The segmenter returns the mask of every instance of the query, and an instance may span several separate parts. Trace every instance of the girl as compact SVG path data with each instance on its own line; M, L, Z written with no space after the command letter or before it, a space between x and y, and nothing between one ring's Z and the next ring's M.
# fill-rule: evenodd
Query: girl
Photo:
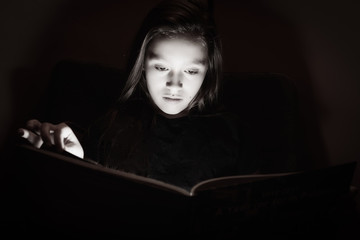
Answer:
M56 146L60 151L66 151L80 158L89 158L98 162L104 166L134 173L188 188L200 181L214 177L253 172L254 168L249 166L242 156L242 142L239 133L228 114L220 112L217 103L219 93L222 69L221 46L212 20L205 7L196 1L164 1L152 10L145 19L137 37L141 39L134 60L129 60L132 67L121 95L118 101L105 117L97 120L85 134L75 133L68 124L62 123L55 125L34 119L28 121L26 129L20 129L21 135L36 147L40 147L44 144Z

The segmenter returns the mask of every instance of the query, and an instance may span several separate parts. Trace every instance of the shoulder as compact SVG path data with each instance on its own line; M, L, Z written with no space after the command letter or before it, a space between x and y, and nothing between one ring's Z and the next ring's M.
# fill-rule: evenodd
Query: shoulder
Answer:
M218 109L218 110L212 112L194 113L189 117L201 123L213 125L218 125L219 127L224 126L235 128L239 122L239 117L238 115L228 111L226 111L222 109Z
M121 103L119 102L115 104L103 115L97 119L90 125L89 130L98 135L102 135L105 133L111 133L112 136L122 129L128 128L134 125L138 125L139 121L143 122L150 118L151 112L144 101L140 99L135 100L131 100Z

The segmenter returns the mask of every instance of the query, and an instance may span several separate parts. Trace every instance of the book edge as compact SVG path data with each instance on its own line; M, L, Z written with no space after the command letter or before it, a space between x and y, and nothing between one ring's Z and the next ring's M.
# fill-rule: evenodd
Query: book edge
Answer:
M110 174L114 176L119 177L154 187L181 194L186 196L190 196L190 192L187 190L177 186L158 180L150 178L119 170L108 168L98 164L94 161L86 159L80 159L75 156L73 157L54 152L43 149L38 149L33 146L24 144L25 145L19 145L19 147L22 147L28 150L38 152L36 153L42 154L64 161L80 166L105 173Z
M236 175L228 176L213 178L202 181L193 186L190 190L190 196L195 196L199 188L207 184L211 184L214 183L221 181L226 181L230 180L239 179L239 181L239 182L233 184L239 184L244 183L240 181L240 179L245 179L249 181L256 180L261 180L276 177L286 176L295 174L300 173L302 172L300 171L294 171L294 172L274 173L260 174L256 174ZM212 186L216 187L215 185Z

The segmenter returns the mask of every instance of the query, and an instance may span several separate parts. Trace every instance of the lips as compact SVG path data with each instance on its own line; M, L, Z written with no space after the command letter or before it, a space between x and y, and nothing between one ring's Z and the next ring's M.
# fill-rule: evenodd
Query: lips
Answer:
M182 101L182 99L178 97L172 97L164 96L163 99L167 102L173 102L174 103Z

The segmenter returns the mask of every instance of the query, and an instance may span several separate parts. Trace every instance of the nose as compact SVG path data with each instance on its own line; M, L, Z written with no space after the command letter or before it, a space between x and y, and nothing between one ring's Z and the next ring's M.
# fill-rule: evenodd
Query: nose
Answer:
M166 81L166 86L172 88L182 88L183 84L182 81L182 77L181 73L170 72L168 76L167 83Z

